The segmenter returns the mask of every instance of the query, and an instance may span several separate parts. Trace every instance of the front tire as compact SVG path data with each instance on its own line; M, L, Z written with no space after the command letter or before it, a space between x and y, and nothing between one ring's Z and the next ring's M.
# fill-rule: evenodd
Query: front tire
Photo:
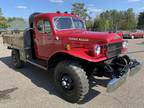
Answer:
M64 62L60 62L56 67L54 77L56 86L56 90L58 91L62 98L69 102L73 103L77 103L83 100L84 96L88 93L89 89L89 85L88 80L86 74L86 73L81 67L78 63L71 61L62 61Z
M13 48L12 52L11 57L12 55L12 63L15 68L22 68L23 67L23 63L20 59L20 55L18 50L14 50Z

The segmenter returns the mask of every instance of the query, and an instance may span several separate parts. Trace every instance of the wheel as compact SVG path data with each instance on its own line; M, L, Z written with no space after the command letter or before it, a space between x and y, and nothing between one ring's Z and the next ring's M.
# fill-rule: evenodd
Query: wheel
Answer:
M56 67L54 76L56 87L56 89L63 99L64 99L69 102L73 103L77 103L83 100L84 96L88 93L89 89L89 85L88 80L86 74L86 73L81 67L78 63L71 61L62 61L64 62L60 62Z
M15 68L22 68L23 67L23 63L20 59L19 51L17 50L12 50L12 63Z

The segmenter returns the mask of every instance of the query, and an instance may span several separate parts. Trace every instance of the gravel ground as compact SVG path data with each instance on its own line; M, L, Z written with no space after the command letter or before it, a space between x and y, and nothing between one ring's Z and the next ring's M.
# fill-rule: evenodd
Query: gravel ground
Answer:
M143 72L144 68L138 73L134 76L127 79L127 80L128 81L115 91L111 93L107 93L106 90L106 80L104 79L97 79L96 82L95 86L92 87L89 94L86 97L83 103L79 104L72 104L65 101L58 96L55 90L51 79L51 75L49 73L38 68L28 64L25 65L25 68L16 70L12 68L10 55L10 51L6 49L6 46L4 46L3 47L1 37L0 40L0 108L144 108L144 74ZM144 61L144 45L140 45L137 43L140 43L144 40L140 39L135 39L137 40L129 40L129 49L128 53L130 56L139 60L143 63Z

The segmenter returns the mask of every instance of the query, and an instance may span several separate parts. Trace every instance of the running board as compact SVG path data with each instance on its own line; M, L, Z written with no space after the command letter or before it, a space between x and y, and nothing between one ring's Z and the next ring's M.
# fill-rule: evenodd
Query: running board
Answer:
M47 67L45 67L36 63L29 60L27 60L27 62L35 66L47 71L48 70Z

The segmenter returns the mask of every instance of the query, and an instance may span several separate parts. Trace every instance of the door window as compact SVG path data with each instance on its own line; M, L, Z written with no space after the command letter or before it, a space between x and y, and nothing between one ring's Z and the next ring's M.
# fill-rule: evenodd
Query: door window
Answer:
M39 20L37 24L37 29L39 32L43 32L44 30L43 24L43 20Z
M44 20L44 32L47 33L51 33L52 30L51 29L50 22L48 20Z
M37 28L38 32L49 33L51 33L52 29L51 30L50 22L47 20L39 20L37 23Z

